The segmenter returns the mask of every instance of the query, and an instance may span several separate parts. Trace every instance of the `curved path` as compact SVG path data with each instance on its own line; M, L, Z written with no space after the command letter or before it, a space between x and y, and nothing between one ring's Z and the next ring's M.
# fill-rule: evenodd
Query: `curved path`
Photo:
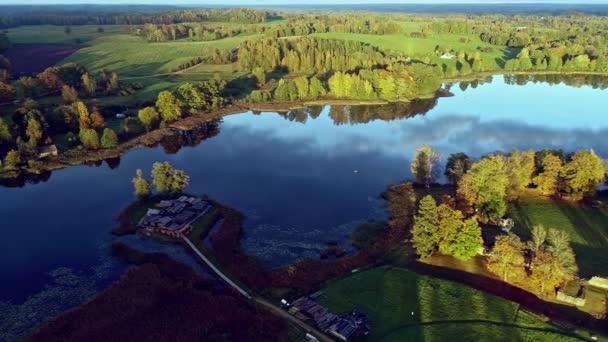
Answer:
M272 312L282 318L288 320L297 325L312 335L320 341L329 342L334 342L334 340L330 338L325 334L313 327L290 314L280 307L259 296L253 296L229 278L204 255L186 236L182 236L182 240L186 243L203 262L208 266L226 283L247 299L252 300L265 307Z

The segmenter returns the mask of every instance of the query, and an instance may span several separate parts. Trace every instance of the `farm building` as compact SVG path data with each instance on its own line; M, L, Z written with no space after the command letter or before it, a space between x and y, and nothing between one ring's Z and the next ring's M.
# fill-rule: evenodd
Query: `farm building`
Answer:
M293 302L289 312L300 319L306 320L310 319L314 321L317 327L343 341L351 341L357 337L369 334L369 324L366 315L355 311L341 316L338 316L328 311L325 307L306 297L302 297Z
M56 146L54 145L46 145L48 146L43 146L38 149L38 157L39 159L44 158L51 156L58 156L58 150Z
M156 206L160 209L150 208L146 214L140 221L138 225L152 232L178 238L187 233L192 229L191 224L208 211L212 207L208 202L199 198L187 196L182 196L175 200L163 200Z

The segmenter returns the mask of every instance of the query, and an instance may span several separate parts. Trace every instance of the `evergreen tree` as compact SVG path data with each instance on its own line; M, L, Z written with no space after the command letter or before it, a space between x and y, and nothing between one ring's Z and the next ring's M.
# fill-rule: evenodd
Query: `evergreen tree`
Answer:
M431 195L426 195L420 202L418 211L412 231L412 241L417 252L421 258L426 258L432 255L437 248L435 239L438 226L438 215L436 202Z
M483 241L481 233L481 228L475 218L470 218L463 222L455 238L450 245L449 254L458 259L466 261L478 254L480 249L483 247Z

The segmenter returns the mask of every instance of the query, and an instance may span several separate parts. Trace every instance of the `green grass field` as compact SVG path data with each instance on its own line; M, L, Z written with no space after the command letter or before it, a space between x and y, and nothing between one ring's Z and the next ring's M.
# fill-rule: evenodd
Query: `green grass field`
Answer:
M482 58L488 60L504 59L506 57L512 58L517 53L516 49L501 48L481 41L479 37L468 35L446 34L431 34L426 38L411 38L407 33L380 35L363 34L341 33L329 33L314 34L314 36L333 39L350 40L363 42L377 47L387 53L404 53L413 57L433 54L433 61L439 64L446 63L454 63L454 61L447 61L434 56L434 52L437 45L443 45L451 48L456 51L475 52L479 46L480 48L488 47L492 48L492 52L482 52ZM412 25L407 25L407 31L414 31L415 23L410 24ZM458 41L464 37L469 38L472 40L466 43Z
M43 25L39 26L23 26L7 29L9 37L12 43L23 44L43 43L50 44L76 44L78 39L80 43L88 43L98 38L112 36L121 33L128 33L129 29L128 26L116 25L102 25L104 26L93 25L71 26L71 34L66 34L64 30L65 26ZM103 27L104 33L97 33L98 27Z
M59 63L75 62L83 65L93 72L107 68L118 73L120 77L141 76L171 72L180 64L187 62L196 57L205 56L217 49L224 50L237 47L242 42L249 39L255 39L265 36L261 34L255 35L245 35L213 41L201 42L178 41L174 42L149 43L136 36L123 34L118 34L93 40L90 45L82 49L65 59Z
M518 304L482 292L458 283L420 275L400 268L381 267L359 273L331 283L325 288L322 301L332 312L341 313L356 309L366 313L370 320L371 332L365 341L552 341L575 341L591 336L586 332L576 332L581 334L576 337L543 321L537 316L519 309Z
M608 255L607 251L608 245L608 208L583 207L575 204L560 203L544 198L528 198L515 205L512 211L512 215L516 222L515 232L524 238L529 238L532 227L536 225L542 225L546 228L565 230L570 235L580 271L581 276L588 277L605 272L608 268Z

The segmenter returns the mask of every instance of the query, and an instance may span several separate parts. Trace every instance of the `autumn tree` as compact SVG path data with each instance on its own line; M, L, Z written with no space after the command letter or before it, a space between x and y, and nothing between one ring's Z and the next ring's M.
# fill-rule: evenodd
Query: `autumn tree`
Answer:
M93 120L87 107L83 102L79 101L73 104L74 110L78 118L79 124L80 129L92 128L94 126L93 124Z
M555 294L555 289L566 282L573 279L574 275L564 268L558 257L548 248L542 247L533 255L530 266L530 274L529 281L537 288L539 288L542 294L547 295Z
M182 115L182 105L175 96L171 92L167 91L163 91L159 93L157 103L156 101L156 106L164 122L171 122L179 119Z
M153 164L151 175L152 173L153 184L158 191L165 194L182 192L189 183L189 176L184 171L176 169L168 162L157 162Z
M494 273L500 276L502 280L506 282L519 280L522 279L525 274L525 264L524 251L525 245L520 239L520 238L513 234L503 235L497 237L493 248L488 257L488 269Z
M504 216L507 210L506 199L507 188L509 183L507 175L505 171L504 159L499 156L488 156L473 165L470 171L464 175L458 185L457 193L459 198L468 206L474 208L484 220L491 221L496 221Z
M104 148L113 148L117 146L118 144L118 138L116 134L113 130L109 128L105 128L103 131L101 139L101 147Z
M387 201L390 214L390 226L394 229L401 229L409 226L413 219L416 209L416 194L413 185L409 182L391 186L385 195Z
M19 152L16 150L9 150L4 160L4 164L6 168L11 169L16 169L22 162L21 156Z
M419 254L421 258L426 258L432 255L436 248L436 233L439 228L439 220L436 202L431 195L426 195L420 202L414 225L412 229L412 241L417 253Z
M422 184L428 187L434 179L435 173L435 165L439 159L439 154L428 145L421 145L415 152L414 157L411 164L411 173L415 176L417 184Z
M82 76L82 84L83 88L87 94L87 95L91 96L95 96L97 86L96 81L90 74L86 73L85 72Z
M148 131L156 127L156 126L160 120L160 116L158 112L156 111L155 107L147 107L138 111L138 117L142 124L146 129Z
M253 77L254 76L256 80L256 82L258 87L262 87L266 82L266 74L263 68L259 67L257 67L252 70Z
M564 182L566 188L565 191L575 198L580 198L595 193L597 187L604 179L604 170L601 159L597 156L593 150L584 150L575 152L570 161L563 166L560 175Z
M563 165L562 161L560 157L553 154L547 154L542 160L542 172L537 175L533 180L533 182L541 193L546 196L556 194L559 189L559 176Z
M148 197L151 193L151 189L150 184L144 177L143 172L141 169L137 169L135 178L133 178L132 182L134 186L134 194L140 198L144 198Z
M547 230L541 225L537 225L532 228L532 237L531 241L529 241L528 245L530 250L534 253L535 253L540 250L547 240Z
M94 129L86 128L82 128L79 133L79 137L82 144L85 148L90 149L98 149L100 146L99 138L97 133Z
M77 90L73 87L67 85L63 85L61 89L61 95L63 100L65 104L70 104L74 103L79 100L78 99L78 94Z
M89 115L91 122L91 127L97 129L103 128L105 125L105 120L104 116L100 113L97 107L93 107L90 112Z
M26 134L28 138L28 145L32 148L37 147L44 133L41 125L39 121L34 117L30 117L27 122Z
M505 170L509 178L509 191L512 195L516 195L526 188L532 183L532 179L535 169L535 152L531 150L523 151L514 150L506 157L505 166Z

